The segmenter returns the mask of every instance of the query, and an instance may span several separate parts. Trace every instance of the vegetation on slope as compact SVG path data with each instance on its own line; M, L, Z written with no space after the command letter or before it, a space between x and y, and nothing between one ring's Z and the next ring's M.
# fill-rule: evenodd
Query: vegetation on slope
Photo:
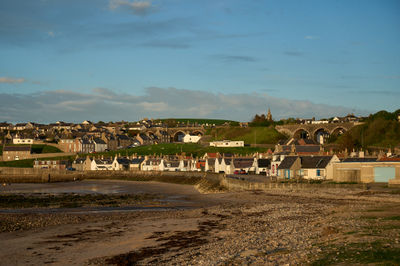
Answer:
M217 152L224 153L241 154L243 155L258 152L266 152L269 148L252 147L248 147L224 148L220 148L207 146L203 146L199 144L191 143L186 144L170 143L164 143L164 144L141 146L129 149L109 152L104 155L110 155L121 154L121 156L128 155L136 154L141 155L151 155L155 154L160 155L172 155L176 154L185 153L188 155L192 154L194 156L201 156L207 153L213 153Z
M278 132L275 128L271 127L249 127L245 128L237 127L229 128L215 128L208 131L207 134L210 135L212 140L243 140L247 144L255 144L253 143L262 144L276 144L279 140L287 138L285 136Z
M361 148L365 149L372 146L379 147L386 147L388 148L400 145L400 123L397 119L400 114L400 109L392 113L385 111L381 111L369 116L366 120L364 124L355 127L338 138L335 142L339 144L344 148L349 150Z
M216 119L204 119L186 118L171 118L167 119L159 119L155 121L161 121L166 123L172 126L176 126L178 122L179 123L187 123L192 124L196 123L200 125L206 125L204 124L213 125L222 125L228 122L231 126L235 126L239 125L239 122L230 120Z
M43 153L61 153L62 151L56 147L48 145L42 144L33 144L31 147L31 152L34 153L40 154Z

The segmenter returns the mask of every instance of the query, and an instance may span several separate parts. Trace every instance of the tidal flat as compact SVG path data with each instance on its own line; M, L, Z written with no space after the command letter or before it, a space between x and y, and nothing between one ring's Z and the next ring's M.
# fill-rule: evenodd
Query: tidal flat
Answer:
M400 261L400 219L400 195L381 190L367 193L361 189L308 189L256 191L227 191L220 193L200 193L194 186L152 182L94 180L65 183L35 184L12 184L1 189L1 198L9 200L9 204L2 200L0 210L0 240L3 244L0 250L0 265L39 265L43 264L64 265L169 265L173 264L224 265L240 264L267 265L296 264L331 265L375 264L398 265ZM34 210L62 210L55 212L38 212ZM126 207L147 207L125 211ZM95 208L107 208L103 213ZM4 212L7 210L17 210L20 212ZM74 205L62 206L72 201ZM34 197L33 203L28 201Z

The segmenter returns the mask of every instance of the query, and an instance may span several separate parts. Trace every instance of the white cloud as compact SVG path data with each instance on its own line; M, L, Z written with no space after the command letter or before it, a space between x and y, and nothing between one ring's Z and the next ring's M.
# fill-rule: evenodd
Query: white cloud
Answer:
M18 78L4 77L0 77L0 83L13 83L11 84L17 83L21 83L25 82L25 79L23 78Z
M110 0L109 5L109 9L114 10L120 8L126 8L128 9L135 14L140 15L144 15L148 13L153 7L151 2L146 0L142 1L135 1L131 2L127 0Z
M313 103L308 101L291 100L273 97L266 94L257 93L227 94L171 88L150 87L145 90L143 95L137 95L116 93L110 90L102 88L96 88L90 93L83 93L63 90L49 91L27 94L0 93L0 114L9 121L13 122L24 121L49 122L61 120L74 122L78 122L88 119L94 121L114 121L119 120L134 121L144 117L163 118L175 117L212 118L228 119L240 121L250 121L255 114L266 113L267 109L271 108L274 119L293 117L319 118L340 115L345 115L352 112L357 113L357 109ZM359 111L363 115L368 113Z

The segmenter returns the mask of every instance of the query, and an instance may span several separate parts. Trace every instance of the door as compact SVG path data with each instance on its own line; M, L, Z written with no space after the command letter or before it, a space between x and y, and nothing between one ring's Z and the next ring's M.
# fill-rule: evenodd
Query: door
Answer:
M387 183L390 179L394 179L395 177L395 167L374 167L374 182L385 182Z
M286 178L290 179L290 170L285 170L286 172L286 176L285 174Z

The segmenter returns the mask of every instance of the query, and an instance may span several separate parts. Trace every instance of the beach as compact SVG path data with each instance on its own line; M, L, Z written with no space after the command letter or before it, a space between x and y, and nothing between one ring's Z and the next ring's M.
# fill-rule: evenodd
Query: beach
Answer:
M357 258L350 254L362 253L366 250L384 250L396 253L400 248L400 217L400 194L384 191L375 191L349 188L304 190L241 191L216 193L201 193L193 186L153 182L101 181L96 180L65 183L35 184L12 184L2 191L2 195L22 194L31 196L47 194L64 195L71 193L82 195L93 193L111 195L151 195L135 203L109 206L90 205L73 208L64 208L60 211L48 211L55 208L23 208L22 212L7 208L0 208L0 241L4 244L0 250L0 265L39 265L43 264L58 265L148 265L236 265L243 264L262 265L307 264L327 260L350 264Z

